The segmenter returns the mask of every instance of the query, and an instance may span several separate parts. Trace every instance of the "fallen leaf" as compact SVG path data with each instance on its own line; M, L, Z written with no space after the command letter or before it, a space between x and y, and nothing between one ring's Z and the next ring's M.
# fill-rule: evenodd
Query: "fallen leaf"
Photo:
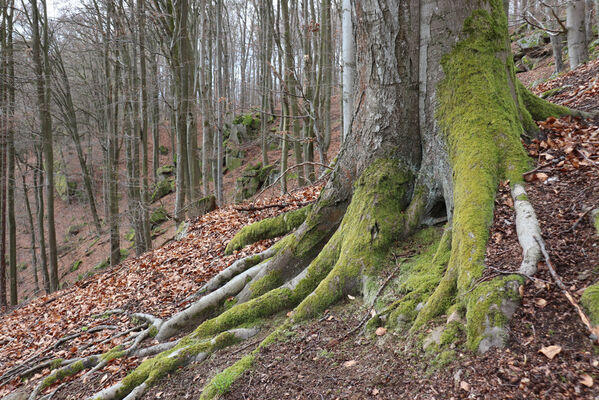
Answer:
M375 334L378 336L382 336L386 334L387 330L387 329L383 327L380 327L376 329Z
M543 353L545 356L552 360L556 355L560 353L562 349L561 346L557 345L554 345L550 346L544 347L539 350L539 352Z
M354 360L350 360L343 363L344 368L345 367L352 367L356 365L358 363Z
M465 391L470 393L471 387L469 383L465 381L461 381L460 384L460 388Z
M547 301L545 299L541 298L536 298L534 301L537 307L542 308L543 308L547 305Z
M547 174L543 173L536 173L535 175L538 180L542 182L544 182L550 177Z
M379 394L379 390L375 388L374 388L371 393L372 393L373 396L377 396Z
M582 375L580 380L579 382L584 385L588 387L592 387L594 383L594 382L593 378L589 375L585 373L585 374Z

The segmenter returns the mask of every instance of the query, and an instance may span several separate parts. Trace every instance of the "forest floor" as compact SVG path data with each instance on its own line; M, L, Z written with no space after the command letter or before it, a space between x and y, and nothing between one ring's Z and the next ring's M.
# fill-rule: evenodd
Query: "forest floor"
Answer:
M422 349L418 341L400 332L383 331L364 335L360 330L348 335L368 311L358 299L349 299L325 312L320 319L295 326L284 342L276 342L257 356L253 369L245 373L222 397L226 399L465 399L599 399L599 347L593 344L574 309L555 284L545 264L541 263L535 280L522 286L523 300L510 325L510 341L506 349L493 349L482 355L459 350L454 360L441 361ZM188 236L80 281L55 294L39 297L0 317L0 397L36 384L49 370L40 371L27 381L1 378L15 366L36 364L45 360L79 357L106 351L125 340L117 334L133 328L129 315L135 312L148 312L164 319L184 307L201 284L238 258L264 250L274 241L259 242L229 257L222 252L230 239L244 225L292 209L316 199L321 186L317 185L278 198L264 192L254 205L285 204L260 211L245 212L228 205L193 221ZM577 300L585 287L599 280L599 238L592 225L588 210L599 206L599 120L562 119L539 122L546 139L525 145L538 168L528 175L527 191L539 218L544 239L557 272ZM150 399L197 399L206 381L259 343L269 329L263 329L261 334L241 344L216 352L202 364L191 364L166 377L144 397ZM485 279L517 269L522 258L515 231L514 212L507 182L502 183L496 201L496 209L487 251ZM599 110L599 59L533 89L539 94L555 88L562 89L548 100L585 111ZM79 374L47 389L54 399L80 399L119 380L142 360L134 359L114 361L84 381ZM560 352L551 358L544 354L549 346ZM70 339L56 345L64 336Z

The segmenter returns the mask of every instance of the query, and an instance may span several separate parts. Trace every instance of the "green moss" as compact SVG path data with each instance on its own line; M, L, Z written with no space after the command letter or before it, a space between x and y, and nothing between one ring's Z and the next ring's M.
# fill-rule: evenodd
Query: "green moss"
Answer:
M133 242L135 238L135 233L136 235L135 229L131 228L125 235L124 238L128 241Z
M207 400L214 399L217 395L221 395L228 392L234 381L246 371L252 367L256 354L252 353L245 356L234 364L215 376L207 385L204 389L200 397L200 400Z
M165 165L160 167L156 170L156 174L158 175L165 176L169 176L174 174L175 172L175 166L171 164L167 165Z
M525 193L518 195L516 199L519 201L528 201L528 197Z
M534 120L538 121L542 121L552 116L555 117L561 117L567 115L571 115L573 112L569 109L565 107L553 104L533 94L518 81L517 80L518 89L524 102L526 108Z
M225 254L231 254L235 251L241 249L245 246L261 240L282 236L288 233L302 224L311 210L311 206L307 206L299 209L287 212L276 217L265 219L244 227L234 236L225 249Z
M166 211L163 207L159 207L151 213L150 218L150 223L153 225L158 225L168 220L168 216Z
M283 282L281 275L278 271L271 271L261 278L255 282L251 284L250 288L252 293L252 297L258 297L266 293L273 288L280 286Z
M53 360L51 364L50 365L50 369L52 370L56 369L60 367L64 360L63 358L58 358L54 360Z
M153 203L171 193L174 191L172 180L166 179L157 182L152 193L151 198L151 202Z
M498 328L504 328L515 308L515 304L519 303L519 286L524 283L524 278L518 275L511 275L500 278L496 278L490 281L484 282L479 285L466 296L467 312L466 311L467 329L467 347L473 350L478 349L481 341L490 335L496 334L493 331L503 334ZM500 341L503 338L495 338Z
M121 345L118 345L113 348L109 351L101 356L101 360L108 362L109 362L115 359L123 357L126 353Z
M591 320L594 325L599 325L599 284L595 284L590 286L586 288L581 298L581 303L588 314Z
M227 310L231 308L236 304L237 304L237 299L234 297L232 297L225 300L224 306L225 310Z
M599 211L597 210L595 210L593 217L594 226L597 233L599 234Z
M95 266L94 265L94 270L99 270L107 268L110 264L109 260L105 260L107 259L104 260Z
M542 93L540 96L543 99L547 99L545 98L551 97L562 92L565 89L562 87L558 87L556 88L550 89Z
M57 369L51 374L42 381L40 392L57 382L67 377L72 376L82 371L85 367L83 361L78 361L68 366L58 369Z
M158 334L158 330L156 326L152 325L149 329L148 333L150 337L154 337Z
M402 298L391 305L391 311L389 319L389 325L394 328L402 329L410 325L417 315L416 307L421 303L425 303L443 278L450 254L451 229L446 229L440 239L438 232L432 231L422 234L417 234L414 238L417 242L430 243L420 254L404 262L400 271L399 277L394 283L393 292L401 294Z
M70 268L70 272L74 272L77 271L82 263L82 261L80 260L74 261Z
M158 149L160 155L167 155L169 153L169 149L165 146L164 145L160 145Z
M368 287L360 287L363 275L375 277L387 259L391 245L405 234L406 215L404 211L409 203L409 194L413 179L411 173L399 167L398 162L388 159L380 159L375 161L364 171L355 184L352 200L344 216L340 226L329 242L334 245L336 261L333 270L325 275L312 295L307 298L296 308L295 319L300 320L323 310L340 299L346 294L368 289ZM325 254L324 250L331 249L328 244L315 261L319 260L321 255L328 257L334 254ZM372 294L364 293L366 299Z

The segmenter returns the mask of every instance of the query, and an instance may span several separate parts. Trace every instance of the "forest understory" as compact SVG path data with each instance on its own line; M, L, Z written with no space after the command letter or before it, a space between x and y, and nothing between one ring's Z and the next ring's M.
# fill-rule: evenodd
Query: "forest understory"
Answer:
M314 319L288 326L282 337L255 354L252 366L235 381L218 383L219 396L226 399L304 399L369 398L442 399L461 398L494 399L502 398L591 399L599 395L599 350L576 311L556 283L545 262L540 262L534 279L521 286L522 303L514 315L509 326L510 339L507 348L490 350L481 355L464 350L459 341L443 352L436 351L435 324L446 316L433 320L412 337L363 324L372 312L359 297L349 296ZM296 209L315 201L322 186L318 185L278 198L265 198L243 205L225 207L197 219L186 237L80 282L70 288L36 299L0 318L0 397L12 393L14 400L23 398L64 361L105 353L143 331L151 318L138 314L137 325L132 322L135 313L144 313L165 320L197 299L196 289L236 260L265 251L275 240L262 240L226 257L225 246L244 225ZM599 118L588 120L566 117L538 122L545 138L525 145L537 167L526 175L528 197L536 211L550 261L569 292L577 302L585 288L599 281L599 237L590 215L599 203ZM261 330L240 343L214 350L204 361L184 366L159 379L143 398L196 399L213 377L257 347L287 316L286 310L263 322ZM487 269L480 282L518 271L523 255L516 235L514 204L507 181L500 185L485 260ZM143 353L132 357L108 357L98 370L85 370L47 384L39 394L47 399L82 399L120 381L144 360ZM597 111L599 64L597 60L535 88L538 94L557 88L564 88L548 100L584 111ZM379 284L388 287L380 296L399 297L393 275L443 234L440 224L393 248L389 264L382 270ZM241 211L242 207L268 207L257 211ZM171 339L180 340L182 332Z

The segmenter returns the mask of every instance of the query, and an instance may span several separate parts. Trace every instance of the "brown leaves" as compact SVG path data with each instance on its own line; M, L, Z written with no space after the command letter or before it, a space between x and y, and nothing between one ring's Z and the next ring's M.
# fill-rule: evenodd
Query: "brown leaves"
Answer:
M552 346L543 347L538 351L543 354L548 358L551 360L562 351L562 347L558 345L550 345Z
M147 253L136 259L131 259L109 272L96 275L63 292L35 299L28 304L0 317L0 375L24 360L36 355L52 358L68 358L83 357L102 351L107 351L124 339L108 341L103 348L85 345L100 342L131 327L128 314L103 315L106 311L121 308L131 313L140 312L150 313L166 319L188 303L183 300L196 291L203 283L238 259L264 250L272 244L272 240L258 242L230 256L224 256L224 248L238 230L247 224L297 208L304 203L314 201L320 192L321 186L313 186L279 198L255 201L254 205L259 206L275 203L289 204L284 208L275 207L253 212L242 212L234 210L232 206L221 208L199 218L190 225L188 236ZM83 326L90 330L99 325L116 325L118 329L84 333L53 350L52 346L62 337L81 332ZM17 381L10 388L6 385L0 387L0 398L22 383ZM126 361L109 367L123 370L131 366Z

